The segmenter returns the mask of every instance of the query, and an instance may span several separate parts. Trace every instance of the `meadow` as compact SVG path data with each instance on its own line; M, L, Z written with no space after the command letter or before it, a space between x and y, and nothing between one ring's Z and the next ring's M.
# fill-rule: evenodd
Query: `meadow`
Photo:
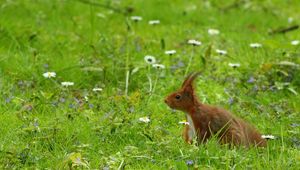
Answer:
M300 1L296 0L197 0L184 1L174 0L124 0L0 0L0 153L0 169L190 169L299 169L300 163L300 36L299 30L300 18L299 11ZM240 147L229 148L225 145L219 145L215 139L199 146L186 144L181 136L185 116L183 112L172 110L164 103L164 97L179 88L186 75L194 70L203 72L196 80L197 93L201 102L224 108L254 125L262 134L271 135L275 138L268 141L268 148L247 148ZM196 44L189 44L193 39Z

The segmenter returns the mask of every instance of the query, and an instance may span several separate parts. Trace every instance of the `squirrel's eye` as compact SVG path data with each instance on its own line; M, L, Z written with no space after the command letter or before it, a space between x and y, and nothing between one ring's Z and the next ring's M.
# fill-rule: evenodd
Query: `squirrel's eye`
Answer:
M181 97L180 95L176 95L175 97L178 101Z

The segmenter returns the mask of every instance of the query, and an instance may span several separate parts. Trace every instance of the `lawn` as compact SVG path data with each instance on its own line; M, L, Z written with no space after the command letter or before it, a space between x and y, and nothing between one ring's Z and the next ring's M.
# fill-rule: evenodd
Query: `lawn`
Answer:
M299 169L300 163L300 30L299 0L293 0L200 0L183 1L175 0L111 0L0 0L0 137L0 169L241 169ZM185 143L181 136L184 125L178 123L185 119L185 113L169 109L164 102L165 97L179 88L186 75L194 71L202 71L195 84L200 101L226 109L254 125L262 134L275 136L275 140L268 140L268 148L247 148L240 147L230 148L225 145L219 145L214 138L207 143L198 145ZM199 46L188 44L189 39L201 42ZM144 59L155 57L155 65ZM166 54L170 49L177 53Z

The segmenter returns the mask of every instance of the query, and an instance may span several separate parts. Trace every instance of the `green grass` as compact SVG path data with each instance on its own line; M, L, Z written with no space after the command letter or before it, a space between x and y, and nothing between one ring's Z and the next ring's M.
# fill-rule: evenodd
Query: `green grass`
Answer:
M239 7L227 8L236 1L162 1L158 0L140 1L107 1L89 0L92 2L104 4L125 11L134 10L125 14L95 5L74 0L22 0L16 1L0 0L0 123L0 169L61 169L82 168L101 169L110 167L112 169L227 169L297 169L300 165L300 102L299 93L300 76L299 66L292 66L300 63L300 45L294 47L289 43L293 40L300 40L299 29L282 34L268 35L269 30L300 24L299 11L300 1L294 0L244 1ZM210 140L207 144L198 146L185 144L181 136L183 126L177 123L184 119L184 113L171 111L163 102L164 97L181 86L191 54L193 58L189 71L203 70L202 74L197 81L197 90L200 100L206 103L223 107L256 126L262 133L277 136L276 140L268 141L268 148L237 148L229 149L225 146L221 146L214 140ZM144 55L154 55L158 62L166 66L165 70L156 70L144 62ZM203 44L197 48L187 45L187 39L199 39ZM57 73L56 78L46 79L41 75L49 70ZM221 33L215 37L206 33L209 28L219 29ZM256 49L250 48L249 43L260 42L264 47ZM215 49L226 49L229 55L223 56L216 54ZM61 81L70 81L76 84L67 88L60 85ZM129 18L136 15L144 17L142 21L135 23ZM140 122L138 118L147 116L152 120L148 124ZM163 51L173 49L178 52L172 56L167 56ZM154 26L149 25L147 21L157 19L162 23ZM240 63L240 68L230 68L227 63ZM93 87L103 87L103 92L92 92ZM125 93L127 71L129 73L127 95ZM283 61L290 61L290 65L277 65ZM289 16L295 19L292 23L288 23ZM149 79L153 89L149 94ZM247 82L250 77L256 80L252 83ZM282 86L285 81L290 84Z

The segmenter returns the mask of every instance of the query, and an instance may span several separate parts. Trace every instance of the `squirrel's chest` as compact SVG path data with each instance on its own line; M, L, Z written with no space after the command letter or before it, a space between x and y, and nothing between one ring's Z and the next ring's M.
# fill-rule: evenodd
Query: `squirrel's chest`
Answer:
M196 133L195 128L195 127L192 119L190 115L187 114L187 120L189 124L189 127L187 132L188 134L187 133L189 140L192 140L195 135L195 131Z

